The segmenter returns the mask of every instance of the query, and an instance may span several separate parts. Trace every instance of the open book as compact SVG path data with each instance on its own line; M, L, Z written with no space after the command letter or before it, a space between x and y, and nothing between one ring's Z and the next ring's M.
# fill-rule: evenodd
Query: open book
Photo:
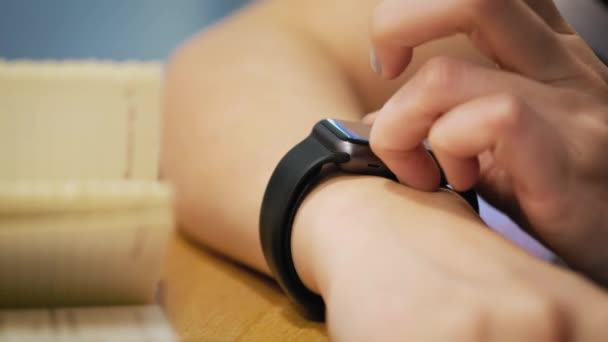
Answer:
M0 62L0 340L101 340L113 334L114 340L173 341L174 336L160 308L154 304L164 252L173 224L171 188L157 181L160 139L160 90L161 68L159 64L76 62Z

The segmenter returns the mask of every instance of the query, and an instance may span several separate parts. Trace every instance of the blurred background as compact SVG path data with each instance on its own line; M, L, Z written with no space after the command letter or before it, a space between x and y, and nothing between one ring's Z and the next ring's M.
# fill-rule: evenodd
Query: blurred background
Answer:
M102 1L82 0L0 0L0 58L16 59L21 58L45 59L82 58L95 58L120 60L129 59L162 60L182 41L194 33L248 2L244 0L106 0ZM608 58L608 6L604 0L556 0L558 4L567 18L591 44L596 51Z
M94 58L120 60L131 59L158 60L163 59L182 41L196 32L246 3L246 0L105 0L101 1L83 0L0 0L0 57L9 59L26 58L39 59Z

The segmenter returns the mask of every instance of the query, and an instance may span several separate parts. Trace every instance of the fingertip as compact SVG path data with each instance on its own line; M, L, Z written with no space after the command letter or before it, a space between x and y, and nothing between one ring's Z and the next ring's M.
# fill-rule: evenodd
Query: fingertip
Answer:
M459 174L455 177L447 176L448 182L453 189L460 192L466 191L474 187L479 177L480 172L478 163L471 161L470 162L462 164L460 169L458 170Z
M435 160L445 175L447 182L453 190L460 191L465 191L471 189L476 184L480 174L480 168L478 159L475 157L463 158L455 157L441 149L434 148Z
M421 145L415 151L405 152L402 155L391 160L389 168L393 171L400 183L421 191L435 191L440 184L441 176L438 166L433 159Z
M437 168L433 167L428 170L426 174L421 177L411 177L412 179L405 177L397 177L400 183L407 186L421 191L428 192L432 192L437 190L440 185L440 174Z

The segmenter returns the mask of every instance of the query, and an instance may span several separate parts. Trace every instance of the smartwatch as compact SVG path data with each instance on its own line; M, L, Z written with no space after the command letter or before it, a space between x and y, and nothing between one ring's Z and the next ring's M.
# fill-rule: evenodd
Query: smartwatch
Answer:
M308 137L294 147L284 156L275 169L266 188L260 213L259 232L264 257L273 275L280 286L304 316L314 320L324 320L325 306L321 297L307 289L296 273L291 251L291 240L292 224L298 207L310 188L318 182L323 166L336 165L339 170L357 174L374 175L395 180L397 179L375 154L371 150L369 143L370 126L360 122L354 122L326 119L317 123ZM460 193L478 213L477 195L472 191ZM441 187L449 187L442 172Z

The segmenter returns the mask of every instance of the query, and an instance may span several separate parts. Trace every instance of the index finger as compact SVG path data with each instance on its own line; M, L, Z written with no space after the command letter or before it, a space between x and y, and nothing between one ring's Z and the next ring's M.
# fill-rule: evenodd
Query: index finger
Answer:
M382 76L389 78L397 77L406 66L402 61L412 52L407 50L432 40L460 33L468 34L479 49L495 61L503 68L542 81L560 79L578 72L582 66L571 56L554 31L525 3L520 0L417 0L411 1L385 0L376 9L373 15L371 25L371 34L373 49L382 67Z

